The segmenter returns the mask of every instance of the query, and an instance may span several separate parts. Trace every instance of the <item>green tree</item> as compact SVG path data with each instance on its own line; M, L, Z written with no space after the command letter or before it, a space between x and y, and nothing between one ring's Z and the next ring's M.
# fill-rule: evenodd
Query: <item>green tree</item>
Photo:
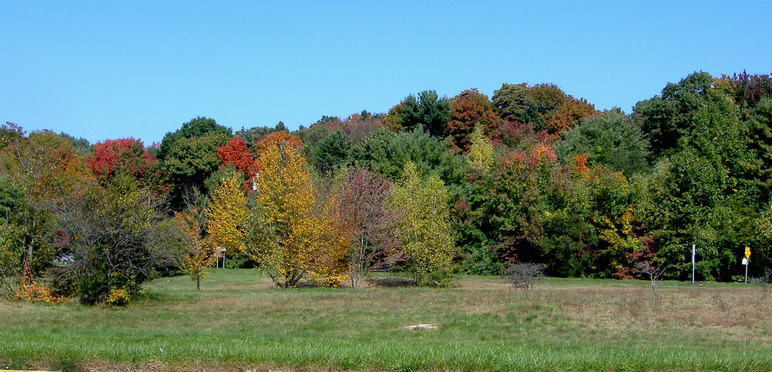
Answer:
M217 154L220 147L227 144L232 134L230 129L219 125L212 119L198 117L184 124L181 128L174 132L167 133L164 137L157 155L161 167L168 176L171 187L172 199L175 206L179 207L182 202L182 196L186 189L192 188L203 189L204 181L223 163Z
M401 104L404 109L400 116L400 123L402 128L406 130L411 131L419 126L423 126L432 136L444 137L447 124L450 119L450 100L445 97L440 99L436 91L421 91L417 96L409 95Z
M534 107L533 100L529 92L529 89L526 83L514 84L504 83L501 88L495 91L493 96L492 101L502 119L510 121L527 121L527 112Z
M741 253L737 248L749 244L757 234L751 228L766 197L762 172L763 162L759 156L763 151L764 127L751 120L743 120L744 113L727 94L731 92L722 80L713 79L708 73L695 73L675 84L668 84L663 90L662 95L636 105L634 116L651 139L655 158L660 160L648 180L642 209L648 214L644 219L650 227L658 247L658 255L673 266L668 275L681 278L688 277L690 266L684 247L694 243L701 248L701 257L697 265L697 275L712 280L729 280Z
M556 144L555 148L561 161L567 162L580 154L586 154L591 165L602 164L624 172L628 176L646 169L648 165L648 140L634 123L632 117L624 114L620 109L616 108L585 120L579 125L563 133L563 140Z
M671 266L670 276L685 279L691 272L691 264L686 247L696 243L701 249L701 257L698 267L698 274L710 281L725 277L726 272L721 273L721 264L718 260L722 247L716 245L719 232L714 217L722 210L727 198L725 191L730 181L726 169L697 154L694 150L683 150L661 161L654 167L654 172L645 179L644 190L640 204L643 220L647 222L659 244L658 254Z
M81 137L77 139L73 136L63 132L60 132L58 135L61 137L66 139L71 142L77 154L81 156L86 156L92 154L93 152L92 146L87 139Z
M313 150L313 163L320 172L325 175L329 173L340 165L344 165L348 161L351 150L351 141L339 130L331 133L316 145Z
M400 178L406 162L413 162L421 175L437 174L448 184L456 185L463 181L464 161L463 157L456 155L451 151L449 143L431 135L419 127L410 132L393 133L386 128L381 128L372 132L363 146L357 146L352 151L352 160L359 167L370 167L378 171L382 176L394 179Z
M749 139L748 150L751 156L746 164L747 174L742 181L750 188L758 190L758 202L763 205L772 201L772 98L767 97L759 101L759 102L753 109L747 122L749 134Z
M655 159L675 152L682 138L689 135L694 127L695 117L705 100L713 85L713 78L707 73L701 72L692 74L683 79L677 84L669 83L662 91L661 95L637 103L633 110L633 117L636 123L649 138L652 154Z
M512 150L497 154L489 171L477 179L471 179L454 208L454 221L460 233L458 242L466 259L467 272L485 274L500 274L506 263L513 261L546 263L548 274L562 276L577 276L583 273L581 253L586 246L593 244L581 203L575 198L572 166L560 164L552 147L544 142L526 151Z

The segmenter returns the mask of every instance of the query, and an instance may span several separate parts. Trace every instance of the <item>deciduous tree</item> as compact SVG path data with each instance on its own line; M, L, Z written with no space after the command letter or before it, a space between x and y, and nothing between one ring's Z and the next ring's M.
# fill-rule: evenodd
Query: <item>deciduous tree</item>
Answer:
M455 252L453 232L451 227L448 203L448 192L440 178L435 175L430 176L426 181L422 181L415 165L409 161L405 166L402 179L396 184L391 201L391 207L400 215L400 222L397 229L402 248L405 252L407 264L417 283L427 285L447 285L451 276L450 269Z
M493 102L502 118L509 121L524 123L530 123L538 131L546 131L549 136L554 139L559 138L561 131L570 129L582 119L589 117L596 112L594 106L583 99L577 99L567 94L554 84L539 84L529 87L526 83L520 84L503 84L501 88L494 93Z
M319 216L335 209L327 206L318 208L309 170L301 148L294 139L279 142L274 139L263 145L258 160L260 172L256 179L256 189L255 206L249 220L249 231L247 241L247 253L257 261L271 277L274 283L289 287L294 286L305 276L335 280L337 270L327 265L340 267L339 273L345 269L340 264L345 254L345 244L331 233L331 229L336 224L328 220L320 220Z
M394 231L397 221L397 217L387 205L388 200L391 195L391 182L387 179L381 177L367 169L352 167L347 173L347 178L342 187L341 206L341 213L348 240L348 274L353 288L359 288L363 281L367 279L371 271L388 268L404 258L404 252L397 249L398 241Z
M453 140L456 147L465 152L469 150L471 133L478 127L487 135L492 138L499 138L498 130L501 120L495 111L493 105L486 95L480 93L475 89L470 89L463 92L453 98L450 110L450 118L445 131Z
M124 291L130 298L140 294L141 284L152 277L153 268L164 261L158 254L150 239L151 233L159 224L161 217L158 211L159 201L155 195L148 190L139 187L134 179L124 174L112 179L103 187L93 182L85 185L70 196L56 211L57 218L66 234L73 238L70 247L72 251L72 262L61 268L57 282L76 289L82 303L91 304L106 300L110 293L117 290Z
M0 174L12 182L19 198L15 201L12 209L8 209L7 221L17 227L20 233L13 236L22 240L21 244L24 248L23 267L28 269L33 276L37 276L50 266L56 252L53 241L55 227L52 219L51 208L73 193L79 184L90 177L81 158L76 154L71 142L49 131L33 132L28 137L21 127L12 123L6 123L0 130L3 147L0 151Z
M146 184L158 175L153 174L156 169L156 161L145 148L142 141L131 138L122 138L124 139L110 140L96 143L93 147L93 154L89 155L84 158L85 163L89 167L96 178L103 181L113 177L118 174L126 174Z
M227 144L219 147L217 154L222 162L222 167L231 164L238 170L243 173L246 180L252 179L257 171L256 166L256 160L252 151L247 146L243 137L237 136L231 138Z
M215 245L208 241L204 238L205 228L207 225L205 212L196 207L188 211L177 212L175 215L175 220L180 236L181 243L179 251L175 255L175 259L181 270L190 276L192 280L196 281L196 288L200 290L200 281L205 278L212 265L216 262L215 249Z
M243 181L236 173L229 173L222 181L212 194L206 213L207 217L206 230L208 237L209 244L216 248L223 247L229 252L240 252L244 250L244 231L248 213L245 193L243 189Z
M182 128L174 132L167 133L161 142L157 157L163 171L169 178L171 185L172 201L174 206L178 207L182 206L182 196L186 189L193 188L202 189L204 181L223 163L217 154L219 148L227 143L232 134L230 129L219 125L212 119L199 117L183 124Z
M494 148L489 138L484 135L482 128L478 125L474 130L470 137L470 147L467 156L468 162L467 179L472 179L481 177L485 175L493 164L494 158Z

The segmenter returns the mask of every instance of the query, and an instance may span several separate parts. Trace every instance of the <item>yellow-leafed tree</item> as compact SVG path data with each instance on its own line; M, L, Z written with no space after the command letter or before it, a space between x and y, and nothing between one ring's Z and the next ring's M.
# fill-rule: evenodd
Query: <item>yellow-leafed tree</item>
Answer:
M265 144L260 153L258 160L259 172L255 181L255 206L249 218L249 232L246 245L247 253L264 268L276 285L292 287L296 285L301 278L309 276L321 284L335 285L344 269L340 262L345 256L345 246L343 238L336 238L335 216L331 214L323 215L336 209L318 204L307 163L302 153L302 148L295 143L286 141Z
M450 221L450 211L447 203L448 197L448 192L442 180L437 175L432 175L425 181L421 180L416 168L412 162L408 162L405 166L402 180L396 184L391 201L391 206L401 218L401 222L398 226L397 231L405 253L408 266L419 284L438 285L448 285L450 278L450 269L455 251L453 233Z
M468 163L467 168L468 180L473 181L479 180L485 175L486 175L493 163L494 155L494 148L490 140L483 132L482 127L478 125L475 128L470 137L470 144L469 151L467 154Z
M201 210L197 208L188 212L180 212L175 215L177 226L181 234L182 245L178 258L178 263L180 267L186 274L190 275L191 280L195 280L197 289L200 289L200 280L206 277L207 272L216 260L214 247L203 238L203 234L205 226Z
M243 182L238 173L232 172L223 178L212 194L211 201L207 208L207 219L206 230L209 242L216 249L221 247L226 249L226 252L244 252L244 231L248 213L245 193L243 189Z
M311 278L315 283L325 286L336 286L345 279L345 273L347 266L348 241L344 230L343 221L341 217L340 200L337 194L331 192L324 195L320 191L321 187L315 191L315 232L313 236L313 240L316 247L309 272Z

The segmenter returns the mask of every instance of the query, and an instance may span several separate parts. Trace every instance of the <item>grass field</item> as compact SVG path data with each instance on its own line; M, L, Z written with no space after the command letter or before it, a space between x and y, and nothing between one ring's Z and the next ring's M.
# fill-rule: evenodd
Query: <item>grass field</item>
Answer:
M0 369L36 368L66 370L372 370L494 370L498 371L587 370L624 371L672 370L711 370L772 371L772 292L755 285L704 283L702 287L680 282L664 282L655 294L646 281L547 279L530 291L510 289L500 278L461 277L456 288L435 289L400 286L376 286L360 290L315 288L270 289L270 281L250 270L219 270L203 281L201 292L187 277L161 278L147 285L148 298L126 307L86 307L73 302L53 305L0 301ZM417 324L431 324L435 329L405 328Z

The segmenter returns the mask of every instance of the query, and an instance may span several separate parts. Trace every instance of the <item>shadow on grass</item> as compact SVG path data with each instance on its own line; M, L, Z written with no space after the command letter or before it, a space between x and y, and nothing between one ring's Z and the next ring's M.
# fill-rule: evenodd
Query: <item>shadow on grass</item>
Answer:
M382 278L375 278L370 281L371 286L380 287L411 287L416 286L415 282L412 278L396 277L386 277Z

